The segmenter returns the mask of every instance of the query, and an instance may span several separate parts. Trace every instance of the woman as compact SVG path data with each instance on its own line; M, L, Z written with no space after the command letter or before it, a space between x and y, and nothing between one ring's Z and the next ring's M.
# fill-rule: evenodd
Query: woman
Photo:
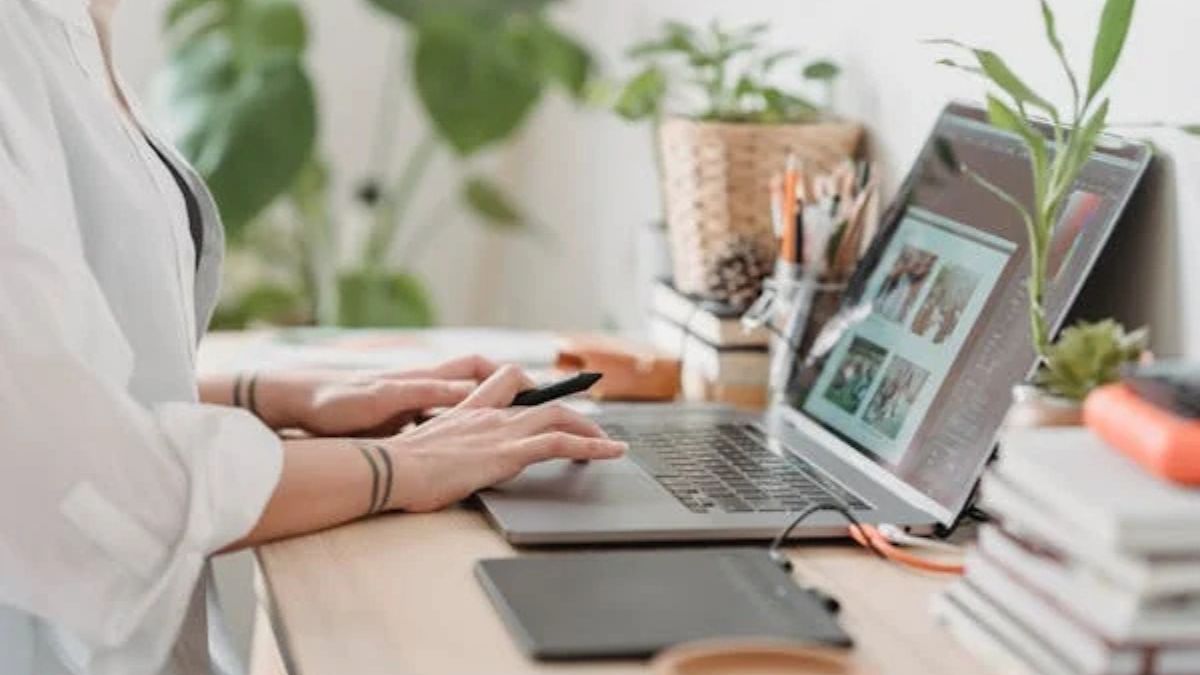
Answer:
M0 674L235 672L220 654L221 630L209 594L208 555L339 524L386 510L424 511L441 508L547 458L599 459L617 456L624 450L585 418L560 408L507 409L516 392L530 383L519 370L469 358L423 371L373 377L315 373L229 377L196 382L194 371L196 340L213 309L222 238L213 203L195 174L151 132L113 75L107 37L112 0L0 0ZM451 408L413 431L386 436L425 410ZM319 438L281 441L272 429L303 428ZM348 440L365 433L378 435L373 441Z

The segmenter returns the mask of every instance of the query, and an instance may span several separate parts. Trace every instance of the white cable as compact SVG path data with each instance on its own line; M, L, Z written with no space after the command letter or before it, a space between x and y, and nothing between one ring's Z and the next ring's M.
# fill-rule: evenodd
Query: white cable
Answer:
M911 535L894 524L880 524L877 529L889 542L899 546L907 546L923 548L957 554L963 554L965 550L963 546L956 545L930 538Z

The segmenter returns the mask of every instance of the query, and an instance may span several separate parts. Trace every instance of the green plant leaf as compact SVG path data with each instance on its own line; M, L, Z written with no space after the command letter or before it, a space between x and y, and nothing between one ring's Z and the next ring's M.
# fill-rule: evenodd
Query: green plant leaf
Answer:
M1118 61L1125 44L1135 6L1135 0L1107 0L1103 10L1093 49L1092 59L1087 98L1089 104L1108 81Z
M1184 125L1178 128L1185 133L1192 135L1200 136L1200 124L1193 124L1191 125Z
M491 144L509 137L522 124L542 93L541 74L524 63L521 34L502 25L480 24L462 16L439 15L435 20L421 21L413 63L416 90L434 128L460 155L468 156Z
M960 63L948 58L944 58L936 60L934 64L970 73L971 75L985 76L983 70L977 66L972 66Z
M1044 27L1047 39L1058 58L1070 85L1072 92L1074 104L1077 110L1080 104L1080 93L1076 76L1067 57L1062 43L1057 31L1055 15L1047 0L1040 0Z
M238 14L220 12L228 0L190 0L172 6L177 19L203 11L224 18L201 33L184 33L187 37L174 46L158 84L160 106L171 121L170 136L208 182L231 236L238 236L245 225L288 189L311 157L317 130L316 98L301 57L307 41L303 15L293 0L242 0Z
M803 77L810 80L825 81L835 80L841 74L841 68L836 64L827 60L820 60L808 64L803 70Z
M1046 188L1045 181L1048 169L1048 155L1045 137L1017 112L998 98L989 94L987 98L988 117L992 124L1017 135L1021 138L1029 151L1035 191L1035 202L1040 205Z
M770 53L761 59L759 67L763 74L769 74L782 64L792 60L800 56L801 52L795 49L782 49Z
M1035 383L1052 394L1081 402L1094 389L1118 380L1122 365L1138 360L1147 348L1149 333L1145 328L1129 332L1112 318L1093 323L1080 322L1064 330L1057 340L1048 348L1045 360L1035 377Z
M747 115L745 120L760 123L771 124L788 123L803 123L810 122L819 117L820 111L818 107L803 97L793 95L774 87L766 87L761 90L761 94L764 104L764 109L757 115Z
M479 176L471 176L463 183L462 190L463 199L477 215L490 225L499 228L509 230L523 228L526 224L526 219L512 198L498 185L486 178Z
M298 5L292 0L256 0L244 5L242 23L237 27L247 35L241 37L241 42L257 52L266 55L271 52L280 51L292 54L300 54L307 46L307 29L303 15Z
M254 69L240 73L232 87L223 90L204 92L205 98L191 104L191 113L182 115L180 121L195 125L182 131L180 146L189 156L213 193L226 225L233 236L277 197L288 189L311 155L316 135L315 97L311 84L298 61L292 58L278 57L261 62ZM177 102L187 110L189 102L180 97Z
M975 52L980 66L984 73L999 87L1011 96L1017 103L1033 105L1046 111L1057 118L1057 112L1053 105L1036 93L1011 70L1000 56L989 50L976 50Z
M952 39L925 40L926 44L951 47L969 52L975 59L984 75L1003 91L1009 95L1019 106L1032 105L1046 111L1054 118L1058 118L1058 112L1050 102L1038 94L1021 79L1007 64L1004 59L993 51L974 47ZM961 68L959 64L949 59L940 59L938 64Z
M311 318L308 314L304 297L295 289L276 283L262 283L234 298L225 297L217 307L211 323L212 329L229 330L239 330L248 328L257 323L265 323L273 325L300 325L308 322Z
M230 19L231 7L226 1L214 2L210 0L175 0L168 5L164 18L164 28L167 34L168 42L176 46L204 36L226 25Z
M523 48L527 54L527 59L539 67L545 79L562 87L576 100L581 99L586 92L593 68L593 60L588 50L573 38L563 33L543 19L537 19L525 23L521 33L516 39L523 42Z
M613 109L624 119L633 121L655 116L660 112L662 102L667 90L666 76L660 68L652 65L643 70L626 84L617 96Z
M424 327L434 324L435 316L432 302L423 284L414 276L400 272L360 270L343 274L339 280L339 323L346 327Z
M663 37L644 41L635 44L625 52L629 58L638 60L670 53L693 54L699 51L696 41L697 37L695 31L689 26L680 22L670 21L663 24Z
M1098 137L1106 129L1110 102L1106 99L1082 127L1072 131L1066 150L1067 154L1058 175L1054 177L1053 191L1060 197L1070 190L1090 156Z

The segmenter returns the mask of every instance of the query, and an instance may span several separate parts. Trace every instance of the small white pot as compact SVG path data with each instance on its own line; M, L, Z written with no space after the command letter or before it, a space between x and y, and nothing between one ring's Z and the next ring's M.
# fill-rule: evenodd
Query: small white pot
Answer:
M1062 427L1083 425L1083 409L1080 402L1052 395L1033 385L1021 384L1013 387L1013 402L1004 425L1011 428Z

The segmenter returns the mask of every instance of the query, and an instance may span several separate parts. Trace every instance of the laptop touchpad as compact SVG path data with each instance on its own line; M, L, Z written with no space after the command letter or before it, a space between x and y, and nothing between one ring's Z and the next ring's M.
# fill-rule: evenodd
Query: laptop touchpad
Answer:
M623 459L615 461L580 463L568 461L553 461L531 466L517 478L494 488L493 493L509 497L517 497L523 500L554 502L561 507L582 505L627 506L634 503L655 501L661 504L664 493L656 483L632 462Z

